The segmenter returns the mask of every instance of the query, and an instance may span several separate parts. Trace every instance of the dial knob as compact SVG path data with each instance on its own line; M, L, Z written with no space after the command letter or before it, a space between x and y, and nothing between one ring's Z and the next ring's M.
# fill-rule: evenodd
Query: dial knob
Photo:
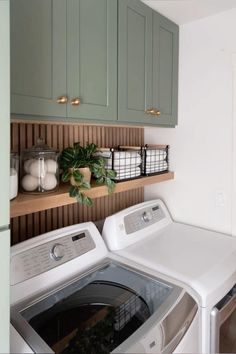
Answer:
M145 222L150 222L152 220L152 216L151 212L144 212L142 215L142 220Z
M61 244L55 244L52 248L50 254L52 258L56 261L58 261L62 259L64 257L65 253L64 246Z

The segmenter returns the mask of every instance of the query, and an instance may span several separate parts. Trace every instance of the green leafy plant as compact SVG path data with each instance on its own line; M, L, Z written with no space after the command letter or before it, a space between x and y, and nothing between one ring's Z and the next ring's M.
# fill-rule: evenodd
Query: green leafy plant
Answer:
M107 186L109 194L111 194L115 188L115 184L113 180L116 175L115 171L106 169L105 164L105 159L97 154L99 152L97 146L94 144L88 144L84 147L78 142L71 147L65 148L62 152L59 159L59 164L62 171L62 182L70 182L71 186L69 190L69 196L76 198L78 202L89 206L93 205L92 199L86 196L81 190L91 188L91 184L85 180L84 175L80 169L88 167L93 177L95 178L98 185L102 185L103 184Z

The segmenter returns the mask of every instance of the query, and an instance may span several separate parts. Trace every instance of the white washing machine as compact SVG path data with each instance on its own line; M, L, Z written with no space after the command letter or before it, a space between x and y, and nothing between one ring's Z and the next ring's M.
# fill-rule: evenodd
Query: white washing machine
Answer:
M236 310L236 257L236 239L226 235L179 223L173 221L164 203L159 200L153 200L129 208L107 218L103 230L103 236L115 260L131 265L137 264L142 265L145 272L153 272L159 277L168 276L172 283L182 282L189 293L194 290L198 295L198 302L200 309L200 327L199 348L196 352L206 353L213 352L224 352L220 342L221 328L222 335L229 330L223 328L226 320L231 316L230 321L235 323L230 327L235 334ZM195 332L192 337L186 335L189 346L194 340ZM234 341L236 336L232 334Z
M189 349L185 346L185 340L193 330L197 336L198 325L198 307L192 292L188 293L184 287L171 281L166 276L160 277L154 272L146 272L143 266L136 264L131 266L119 260L115 260L107 248L99 232L93 223L83 223L48 233L29 240L12 247L11 252L11 353L87 353L91 354L114 353L172 353L177 347L182 346L184 353Z

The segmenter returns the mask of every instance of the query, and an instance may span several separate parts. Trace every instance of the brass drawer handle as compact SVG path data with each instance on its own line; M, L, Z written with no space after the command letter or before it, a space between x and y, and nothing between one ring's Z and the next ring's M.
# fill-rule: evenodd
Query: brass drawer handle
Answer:
M156 110L155 113L156 116L160 116L161 114L160 110Z
M73 98L71 101L71 105L75 106L79 106L81 102L79 98Z
M65 96L59 96L57 99L57 103L60 104L66 104L68 102L68 98Z
M160 116L161 114L160 110L157 110L153 108L149 109L148 108L145 112L146 114L150 114L154 116Z
M156 111L152 108L148 109L144 112L147 114L151 114L152 116L155 112Z

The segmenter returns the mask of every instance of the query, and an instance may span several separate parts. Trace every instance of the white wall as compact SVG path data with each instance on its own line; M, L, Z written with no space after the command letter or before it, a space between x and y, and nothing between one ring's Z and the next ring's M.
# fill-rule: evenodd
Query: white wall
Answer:
M233 75L232 54L236 52L236 9L229 11L194 22L180 27L180 61L179 84L179 126L175 129L145 128L145 143L165 143L170 144L170 154L171 168L176 173L174 181L167 182L145 188L145 199L152 199L159 196L165 200L175 220L228 233L232 233L233 175L233 88Z

